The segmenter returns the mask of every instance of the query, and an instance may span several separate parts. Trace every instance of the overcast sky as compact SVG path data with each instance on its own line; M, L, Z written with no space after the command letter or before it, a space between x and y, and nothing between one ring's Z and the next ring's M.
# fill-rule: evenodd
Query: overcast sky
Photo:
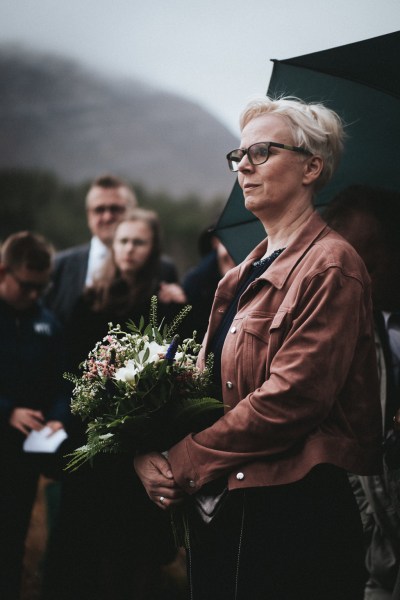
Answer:
M75 59L99 72L136 77L194 100L211 112L234 132L238 133L238 114L249 99L266 92L272 69L271 58L282 59L329 48L400 30L400 0L271 0L27 0L0 0L0 41L21 43L39 50L53 51Z

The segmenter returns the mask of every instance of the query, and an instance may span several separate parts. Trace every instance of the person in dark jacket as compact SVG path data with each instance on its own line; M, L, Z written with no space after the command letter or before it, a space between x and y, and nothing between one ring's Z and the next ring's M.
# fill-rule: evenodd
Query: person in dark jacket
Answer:
M169 519L150 502L139 480L132 478L132 458L128 455L105 455L98 456L91 464L84 465L76 471L64 473L62 480L60 510L48 553L44 579L43 600L82 598L89 600L124 600L131 597L140 600L150 597L155 600L161 576L160 564L173 560L176 554L169 526ZM149 318L151 296L159 296L158 317L170 323L182 307L183 291L175 284L160 284L159 273L161 248L159 219L153 211L135 208L118 223L113 242L111 255L98 276L77 303L71 317L72 325L66 333L67 346L75 372L80 373L78 367L99 340L107 334L109 323L125 325L129 319L138 324L142 315L145 320ZM75 416L68 443L71 451L85 443L85 424Z
M400 354L400 239L398 234L400 225L400 195L397 191L363 185L351 185L338 193L324 210L323 216L327 223L353 245L365 263L371 278L375 328L375 339L379 369L381 406L382 410L382 440L394 439L393 419L400 406L400 383L399 376ZM384 460L382 474L352 477L352 482L361 513L365 533L366 551L365 564L368 575L363 600L394 600L400 597L396 584L400 587L400 513L397 499L400 493L398 478L400 465L399 444L390 448L390 454L396 450L396 465L388 469Z
M67 328L72 324L71 315L85 288L90 287L98 276L110 255L113 238L118 223L125 217L126 213L137 206L137 200L134 192L128 184L115 176L106 174L95 179L89 188L85 202L88 228L92 236L89 242L81 245L65 249L56 254L52 276L52 286L46 297L46 303L55 313L60 320ZM163 256L160 261L159 268L160 280L170 283L178 282L178 274L174 262L167 256Z
M68 419L70 390L62 375L67 368L61 338L61 329L54 315L38 301L49 283L51 269L52 249L44 239L29 232L20 232L10 236L1 247L0 272L0 502L0 598L10 600L19 598L19 592L25 539L29 523L41 466L37 456L23 451L24 440L31 431L40 431L46 424L53 433L62 428Z
M183 279L182 286L186 295L187 301L193 308L189 316L192 327L197 333L197 340L201 342L207 329L210 314L215 292L219 282L229 269L234 267L235 263L222 243L216 235L212 227L202 233L199 238L199 248L201 259L199 263L194 267L187 271Z

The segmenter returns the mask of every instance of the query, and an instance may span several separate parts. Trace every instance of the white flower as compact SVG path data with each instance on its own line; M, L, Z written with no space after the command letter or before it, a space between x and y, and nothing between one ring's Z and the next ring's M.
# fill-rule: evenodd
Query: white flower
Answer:
M143 365L137 363L133 360L128 360L125 366L118 369L115 374L115 379L119 381L123 381L127 383L134 383L138 374L144 369Z
M143 349L138 354L138 358L141 364L143 361L143 359L147 351L149 351L149 356L146 362L149 363L153 363L159 361L161 356L165 355L167 351L168 347L167 345L159 345L157 342L154 341L150 342L146 342Z

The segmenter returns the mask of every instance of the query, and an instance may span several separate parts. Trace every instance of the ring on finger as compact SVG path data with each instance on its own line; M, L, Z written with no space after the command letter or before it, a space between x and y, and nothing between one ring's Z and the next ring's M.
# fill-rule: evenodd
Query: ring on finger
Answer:
M160 496L159 499L160 503L163 504L165 500L165 497L164 496Z

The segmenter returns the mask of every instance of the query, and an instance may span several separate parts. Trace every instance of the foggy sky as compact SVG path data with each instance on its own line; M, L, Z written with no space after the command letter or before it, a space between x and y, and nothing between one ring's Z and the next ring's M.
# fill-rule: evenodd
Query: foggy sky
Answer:
M365 39L400 29L400 0L304 0L155 0L151 2L129 0L2 0L0 10L0 43L16 42L35 49L49 51L75 59L101 73L135 77L195 101L208 110L238 135L238 115L248 100L256 95L265 95L272 69L271 58L283 59Z

